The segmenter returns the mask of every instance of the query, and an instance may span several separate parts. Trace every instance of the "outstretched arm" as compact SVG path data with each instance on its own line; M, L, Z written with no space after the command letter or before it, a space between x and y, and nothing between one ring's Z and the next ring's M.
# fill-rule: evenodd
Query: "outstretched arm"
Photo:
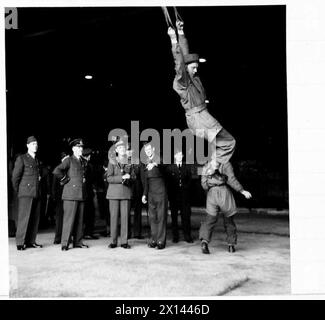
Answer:
M178 43L176 34L175 30L171 27L169 27L168 30L168 34L170 38L172 47L172 51L174 59L176 76L174 81L174 85L176 85L176 86L175 90L181 95L183 90L189 85L189 77L186 71L186 67L185 66L183 53L179 43Z
M184 28L184 23L178 20L177 22L176 20L176 25L179 38L179 44L182 51L183 55L185 55L189 53L189 48L187 39L185 36L183 26Z
M234 174L233 168L231 164L229 162L224 165L225 174L226 174L228 178L227 183L229 185L235 190L239 192L247 199L253 198L250 192L245 190L244 189L243 187L237 179Z

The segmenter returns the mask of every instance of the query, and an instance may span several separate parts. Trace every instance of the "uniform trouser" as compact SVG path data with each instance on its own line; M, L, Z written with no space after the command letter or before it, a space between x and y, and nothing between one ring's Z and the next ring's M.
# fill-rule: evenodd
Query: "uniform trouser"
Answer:
M84 202L82 201L64 200L63 203L64 214L63 219L63 225L61 241L61 246L68 246L71 236L73 236L73 244L74 246L82 244L83 230L83 224Z
M208 214L206 215L205 219L201 224L200 230L199 233L199 239L202 240L206 240L207 242L211 242L212 232L218 220L219 213L215 216ZM222 214L224 222L224 226L226 233L227 237L226 242L227 240L228 245L235 245L237 242L237 232L236 225L234 221L234 216L227 217L223 214Z
M16 244L18 245L31 244L35 244L39 224L40 214L40 198L24 197L19 197L18 202L18 216L17 221L16 240Z
M58 200L56 201L55 212L55 237L54 241L57 242L61 242L62 231L63 223L63 214L64 216L63 207L63 202L62 200Z
M84 232L85 235L91 235L94 233L95 223L95 211L94 200L92 196L85 201L84 216L84 223L85 227Z
M225 129L223 128L215 137L212 143L216 149L214 155L219 163L223 163L223 164L229 161L235 150L236 141L232 135Z
M110 234L112 241L112 243L117 244L118 235L119 213L121 217L121 229L120 234L121 240L121 244L127 244L128 240L128 231L129 225L128 225L130 209L131 200L127 199L109 199L110 215Z
M137 237L141 236L142 232L142 201L141 196L139 197L134 198L134 204L133 229L133 234L136 238Z
M170 198L170 204L172 223L172 229L173 237L177 239L178 239L178 211L180 211L181 217L181 222L185 240L191 238L191 221L190 223L191 210L188 197L185 196L181 194L177 194L175 198Z
M167 195L163 193L159 194L154 194L149 192L148 197L148 208L150 221L151 233L151 240L157 242L165 244L166 240L166 226L167 218L168 200Z

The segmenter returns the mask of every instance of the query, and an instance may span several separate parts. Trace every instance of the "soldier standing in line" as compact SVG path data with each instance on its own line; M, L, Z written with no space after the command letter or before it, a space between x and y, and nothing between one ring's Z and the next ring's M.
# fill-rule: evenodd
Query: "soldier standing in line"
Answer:
M126 143L122 140L120 140L114 144L117 155L114 162L109 161L106 175L107 177L107 182L109 183L106 198L109 199L110 219L110 229L111 243L109 244L109 248L117 248L119 214L121 219L120 227L121 247L129 250L128 238L129 218L131 205L132 191L131 185L134 179L134 174L132 166L128 162L126 151Z
M174 156L176 163L168 165L166 170L167 178L167 184L168 196L170 207L171 212L172 224L173 242L176 243L179 241L178 224L178 213L180 210L182 227L184 236L184 240L189 243L193 243L193 240L191 236L191 222L190 189L190 185L192 176L191 167L187 164L182 161L184 156L181 150L176 149Z
M72 147L73 155L68 157L54 169L53 174L58 176L64 184L62 195L64 213L63 220L63 227L61 241L61 247L62 251L67 251L69 248L69 244L71 236L73 237L73 248L88 248L88 245L82 243L83 231L83 223L84 205L86 197L86 163L81 157L84 144L81 139L76 139L70 142L70 146Z
M14 191L18 194L18 214L16 236L16 240L17 250L24 250L27 248L40 248L43 246L36 243L36 240L40 216L40 191L41 169L40 164L36 156L38 149L38 144L37 140L33 135L27 138L27 153L19 156L16 159L12 175L12 182Z

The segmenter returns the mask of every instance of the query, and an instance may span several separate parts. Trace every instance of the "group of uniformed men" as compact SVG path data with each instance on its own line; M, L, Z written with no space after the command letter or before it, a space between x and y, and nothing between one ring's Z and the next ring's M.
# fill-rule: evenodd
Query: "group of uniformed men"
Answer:
M165 249L166 244L166 237L168 200L171 213L173 242L179 242L178 222L178 214L180 210L184 240L192 244L191 229L190 185L192 177L191 167L183 161L183 151L176 149L174 155L174 163L167 165L163 164L152 143L146 143L143 148L146 156L144 161L136 163L131 162L132 149L129 151L127 142L120 138L114 145L114 157L109 157L108 165L105 173L102 178L108 183L106 197L109 201L110 224L110 235L111 241L108 248L116 248L118 244L118 237L120 232L120 246L129 250L131 198L134 202L134 238L141 238L141 226L142 204L148 204L148 209L150 221L150 238L147 243L149 248ZM56 227L54 244L60 244L63 251L69 250L71 243L74 248L88 248L87 244L83 243L83 239L97 239L93 232L95 215L88 212L93 211L92 190L92 170L89 161L89 150L85 152L82 139L71 140L72 156L62 156L61 163L54 169L53 173L55 178L54 183L58 186L55 197L57 205L56 212ZM206 254L210 253L208 247L219 213L223 214L229 252L235 252L235 245L237 241L237 234L234 216L237 211L235 201L229 187L243 194L248 200L252 195L243 188L235 176L230 162L218 166L213 158L203 168L201 179L201 186L207 191L206 216L201 225L199 235L202 252ZM33 136L27 138L27 153L17 157L12 175L12 183L18 197L18 212L16 238L17 250L43 247L36 240L40 215L40 182L42 178L41 165L36 155L38 148L37 138Z
M111 242L108 247L113 248L117 247L120 223L120 244L122 248L129 249L130 225L131 198L134 203L134 209L133 232L134 238L142 238L141 231L141 225L142 205L148 203L148 207L150 222L151 236L148 242L148 247L162 249L166 247L166 228L168 205L169 200L172 222L173 243L179 242L178 221L178 214L180 210L185 242L192 243L190 217L191 213L189 193L192 174L190 166L183 162L183 153L179 150L175 152L175 164L162 165L155 153L155 147L149 143L144 146L146 157L145 163L133 164L130 160L132 150L129 150L127 142L121 139L115 143L115 156L110 158L106 171L103 177L108 185L106 197L109 201L110 231ZM89 156L88 148L84 149L83 139L75 139L69 143L73 151L71 157L62 153L61 162L53 171L55 191L53 195L56 201L56 226L54 244L60 244L63 251L69 250L71 243L74 248L88 248L83 239L97 239L92 230L87 230L87 226L94 226L95 216L86 213L93 210L92 205L92 171ZM12 174L12 183L18 197L18 212L16 238L17 250L43 247L36 240L40 215L40 182L42 178L41 165L37 157L38 143L36 137L32 136L27 139L27 153L17 156ZM85 223L89 216L92 222Z

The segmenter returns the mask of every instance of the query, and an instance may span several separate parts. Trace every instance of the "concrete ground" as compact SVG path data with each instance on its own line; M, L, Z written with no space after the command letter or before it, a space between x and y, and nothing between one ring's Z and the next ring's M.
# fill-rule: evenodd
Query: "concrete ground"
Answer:
M107 247L110 242L110 238L102 237L97 240L83 240L91 247L87 249L72 249L63 253L58 245L53 245L53 229L41 230L36 240L45 246L41 249L29 249L17 252L14 238L9 238L10 282L10 298L63 297L112 297L117 298L130 297L141 298L164 297L206 297L217 296L290 295L290 271L289 224L288 213L266 210L256 210L250 213L242 209L236 216L238 232L238 243L236 253L228 254L222 220L219 220L210 245L210 255L201 254L198 231L204 211L198 208L193 209L192 220L193 235L195 240L192 245L181 240L178 244L171 243L170 216L168 218L168 230L167 247L163 250L149 249L146 244L147 240L130 239L131 250L127 250L120 247L111 250ZM143 215L144 235L148 233L147 217ZM102 221L98 221L97 232L103 227Z

